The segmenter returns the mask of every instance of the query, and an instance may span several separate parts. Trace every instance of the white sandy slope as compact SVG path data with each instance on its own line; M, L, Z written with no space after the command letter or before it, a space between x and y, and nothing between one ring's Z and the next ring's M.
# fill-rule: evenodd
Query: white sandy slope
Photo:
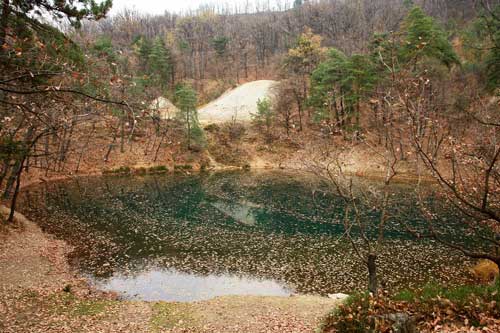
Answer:
M218 123L230 121L235 117L237 121L244 122L251 120L251 114L257 113L257 100L272 96L272 89L277 83L277 81L267 80L260 80L247 83L225 93L217 99L198 109L198 116L201 123L209 124L210 123Z

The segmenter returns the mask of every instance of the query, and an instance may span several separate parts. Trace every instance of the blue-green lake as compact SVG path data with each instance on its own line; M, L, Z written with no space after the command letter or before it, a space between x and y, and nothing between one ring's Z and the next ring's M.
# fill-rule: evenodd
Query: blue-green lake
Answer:
M70 259L72 266L96 286L105 290L113 290L128 299L190 301L235 294L270 295L347 293L366 286L366 269L344 236L345 230L341 222L344 212L343 201L334 195L320 182L304 175L284 172L221 172L193 174L172 174L138 177L91 177L45 184L27 189L22 198L21 210L44 229L74 246ZM385 242L379 257L380 277L384 288L397 289L430 281L451 282L465 278L466 259L459 254L430 241L416 241L401 229L401 218L414 225L424 223L412 193L413 185L401 183L391 189L395 217L390 219L385 231ZM378 188L377 181L360 180L358 186ZM363 206L367 217L377 221L377 211Z

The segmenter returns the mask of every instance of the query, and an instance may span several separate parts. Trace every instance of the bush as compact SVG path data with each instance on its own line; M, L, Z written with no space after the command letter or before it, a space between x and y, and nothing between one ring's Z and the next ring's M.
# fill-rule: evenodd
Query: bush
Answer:
M140 168L137 168L134 170L135 174L141 175L145 175L147 173L147 169L143 167L138 167Z
M350 297L324 319L320 328L320 332L389 332L394 329L394 316L400 314L404 316L410 314L417 323L417 327L428 330L440 325L466 322L477 327L486 325L485 318L498 318L500 314L500 282L494 285L464 285L451 288L433 283L428 284L415 290L403 290L390 297L386 294L381 294L374 298L366 294L357 294Z
M204 130L210 133L212 133L220 131L220 129L219 125L215 124L208 124L208 125L204 127Z
M167 167L163 165L158 165L160 166L154 166L149 168L149 173L164 173L168 172L168 168Z
M322 332L329 332L333 331L338 332L358 332L360 333L372 331L372 328L369 322L370 308L370 304L371 300L369 295L360 293L351 296L342 304L324 319L321 329Z
M182 165L176 165L174 166L174 170L191 170L193 169L192 165L186 164Z
M107 170L103 170L103 174L114 174L127 175L131 173L131 168L127 166L123 166L116 169Z

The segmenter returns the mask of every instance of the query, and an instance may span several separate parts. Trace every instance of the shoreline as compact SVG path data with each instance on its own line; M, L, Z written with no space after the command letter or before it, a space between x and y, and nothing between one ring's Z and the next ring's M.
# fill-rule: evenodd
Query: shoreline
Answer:
M341 302L327 297L311 296L222 296L203 301L184 302L125 300L120 299L117 293L104 291L92 287L88 280L70 267L67 256L73 249L69 244L43 231L36 223L17 211L14 225L0 228L0 271L3 277L0 281L0 330L7 333L24 331L37 332L71 332L75 331L92 332L98 331L117 332L222 332L282 332L280 327L291 325L298 328L297 332L313 332L323 317ZM7 207L0 204L0 215L6 215L11 210Z

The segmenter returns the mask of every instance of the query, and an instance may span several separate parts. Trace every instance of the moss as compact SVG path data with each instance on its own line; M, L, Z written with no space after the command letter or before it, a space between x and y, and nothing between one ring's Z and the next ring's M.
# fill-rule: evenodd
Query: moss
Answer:
M476 297L480 297L487 301L493 301L500 302L500 283L496 283L495 285L464 285L450 288L434 283L430 283L423 287L419 297L422 301L429 301L438 298L438 297L447 299L455 303L462 305L466 304L467 302Z
M108 308L116 303L116 301L92 299L81 299L69 292L60 292L51 295L44 300L41 300L45 308L50 309L51 312L58 315L67 315L71 317L92 316L107 312Z
M192 165L186 164L182 164L184 165L176 165L174 166L174 170L191 170L193 169Z
M163 165L158 165L160 166L154 166L149 168L148 171L150 173L164 173L168 172L168 168L167 167Z
M412 291L408 290L404 290L395 294L393 297L394 300L397 301L411 302L415 300L416 296L416 294Z
M77 302L71 312L71 315L76 316L91 316L99 314L104 313L108 307L112 305L112 301L92 300L87 300L83 301Z
M105 175L113 175L118 174L123 175L127 175L131 173L131 168L127 166L124 166L114 169L103 170L102 173Z
M189 303L185 303L158 302L153 304L153 314L151 320L151 325L154 331L157 332L176 327L181 328L185 325L193 326L193 317L191 307Z

